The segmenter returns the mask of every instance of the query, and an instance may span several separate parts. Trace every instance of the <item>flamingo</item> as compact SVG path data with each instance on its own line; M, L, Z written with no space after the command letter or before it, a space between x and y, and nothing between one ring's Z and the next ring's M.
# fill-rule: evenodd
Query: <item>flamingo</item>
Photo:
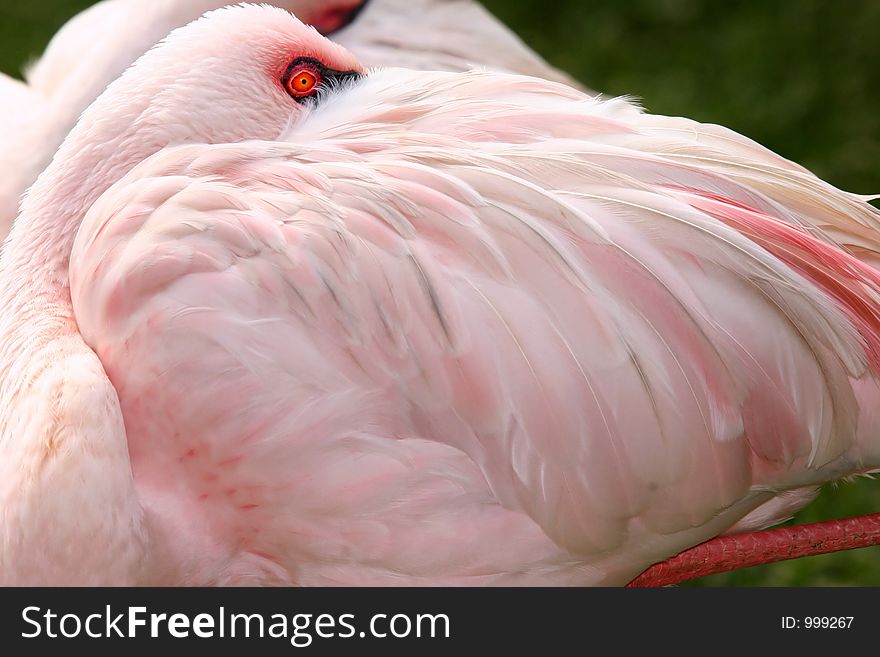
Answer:
M465 71L477 66L554 80L595 94L568 74L550 65L480 3L474 0L370 0L358 18L333 35L333 40L354 53L363 64L369 67L390 66L421 70Z
M222 0L107 0L93 5L68 21L51 40L43 56L26 70L27 85L0 74L0 170L4 170L4 180L0 187L0 241L5 237L18 211L20 197L45 167L84 109L138 57L172 30L197 18L206 11L228 3ZM347 19L346 12L353 16L363 5L365 0L279 0L274 4L298 12L303 19L330 32L343 26Z
M0 242L5 237L18 210L20 197L45 167L84 109L140 55L177 27L187 24L207 11L230 4L230 0L105 0L76 15L54 36L42 57L27 70L27 85L0 74L0 170L6 172L0 186ZM277 0L270 4L289 10L325 34L336 34L368 66L395 64L418 69L465 70L477 65L564 81L574 86L579 83L547 64L480 4L470 0Z
M0 579L4 584L625 584L648 566L737 526L769 525L790 506L787 496L837 478L876 470L880 461L880 294L878 210L743 137L718 126L647 114L623 99L599 99L553 81L496 72L366 71L356 58L279 8L239 6L215 11L170 35L111 85L85 113L26 197L0 259Z

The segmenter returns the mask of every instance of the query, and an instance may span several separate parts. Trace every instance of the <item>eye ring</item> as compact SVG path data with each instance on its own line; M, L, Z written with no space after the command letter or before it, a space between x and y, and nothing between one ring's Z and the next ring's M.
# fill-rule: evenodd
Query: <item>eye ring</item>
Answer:
M361 78L365 74L363 70L336 70L328 67L318 60L308 57L299 57L290 63L279 80L281 86L287 94L297 102L304 103L318 94L321 90L347 84L352 81Z
M300 66L293 69L287 77L286 85L286 90L293 98L298 99L306 98L317 93L322 80L321 74L311 66Z
M307 69L303 69L294 73L291 77L289 83L289 89L294 95L303 96L312 93L318 85L318 77L313 73Z

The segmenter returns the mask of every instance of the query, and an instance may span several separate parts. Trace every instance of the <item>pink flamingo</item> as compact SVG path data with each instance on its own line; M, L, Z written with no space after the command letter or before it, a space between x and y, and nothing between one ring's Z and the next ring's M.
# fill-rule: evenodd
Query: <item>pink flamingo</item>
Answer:
M568 74L550 65L480 3L474 0L370 0L360 15L345 28L333 34L333 40L350 50L367 67L399 67L420 70L466 71L477 66L549 79L582 89L582 85Z
M0 184L0 241L5 237L19 207L20 197L45 167L84 109L139 56L177 27L187 24L207 11L229 4L229 0L105 0L76 15L53 37L42 57L26 71L27 85L0 74L0 170L5 172ZM560 80L577 86L575 81L547 64L480 4L470 0L277 0L269 3L293 12L302 20L343 41L367 67L393 65L426 70L466 70L476 65Z
M791 497L831 479L876 469L880 460L880 275L876 269L878 210L723 127L643 113L623 100L600 100L553 82L499 73L366 72L355 58L281 10L248 6L219 10L177 31L138 61L88 109L29 193L0 258L0 581L9 584L625 584L648 566L733 528L768 525L791 508Z

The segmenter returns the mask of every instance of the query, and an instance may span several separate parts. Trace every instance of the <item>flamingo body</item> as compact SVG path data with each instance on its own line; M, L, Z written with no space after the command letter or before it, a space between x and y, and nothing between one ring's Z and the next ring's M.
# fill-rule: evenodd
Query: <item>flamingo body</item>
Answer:
M878 468L877 372L880 350L880 274L850 253L876 254L877 210L732 132L681 119L647 115L623 100L595 100L565 85L499 73L420 73L390 68L323 92L314 105L293 104L276 82L286 63L307 55L338 71L364 72L356 60L280 11L248 7L220 11L179 31L116 82L88 112L29 196L1 261L0 430L3 520L0 571L8 583L623 584L655 562L742 523L764 525L791 508L790 498L827 480ZM93 551L81 564L70 554L87 539ZM195 55L218 66L190 70Z

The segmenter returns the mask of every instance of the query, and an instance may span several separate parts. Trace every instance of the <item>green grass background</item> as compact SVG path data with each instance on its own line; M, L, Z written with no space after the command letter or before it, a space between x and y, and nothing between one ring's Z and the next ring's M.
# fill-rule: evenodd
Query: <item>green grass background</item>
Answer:
M841 188L863 193L880 193L880 4L872 0L488 0L484 3L550 61L576 76L590 87L609 94L630 94L639 97L648 110L727 125L809 168ZM880 547L739 571L693 581L692 586L797 586L880 585ZM0 0L0 70L17 75L25 62L39 54L52 34L73 14L93 3L86 0ZM880 511L880 482L864 479L829 488L795 519L798 523Z

